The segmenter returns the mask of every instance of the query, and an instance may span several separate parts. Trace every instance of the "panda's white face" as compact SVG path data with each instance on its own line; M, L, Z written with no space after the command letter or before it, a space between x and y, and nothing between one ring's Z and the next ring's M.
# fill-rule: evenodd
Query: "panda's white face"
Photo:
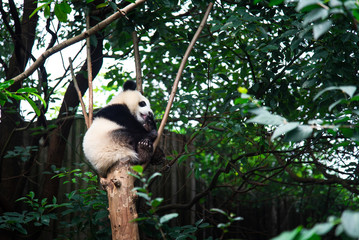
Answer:
M147 98L146 98L142 96L141 101L138 102L138 107L135 109L134 110L135 115L138 121L142 123L145 123L146 118L149 116L153 116L153 113L151 107L150 109L150 104ZM132 113L131 109L130 110Z
M109 103L109 105L114 104L122 104L126 105L129 109L133 116L135 116L138 121L142 123L145 123L146 118L151 115L153 116L153 112L150 106L149 100L145 97L139 92L134 90L129 90L122 92L117 96L112 99Z

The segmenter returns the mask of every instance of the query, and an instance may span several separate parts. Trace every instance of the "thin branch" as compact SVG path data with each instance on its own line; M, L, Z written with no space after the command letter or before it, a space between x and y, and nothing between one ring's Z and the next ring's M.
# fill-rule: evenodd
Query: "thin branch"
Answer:
M76 90L81 104L82 110L85 120L85 122L88 129L90 126L89 120L89 116L87 114L85 105L83 101L81 92L78 85L76 78L74 74L73 66L72 61L70 56L69 58L69 62L71 75L74 83L74 86Z
M181 63L174 82L169 100L160 126L158 132L158 136L155 141L153 145L154 150L155 149L159 143L162 134L167 121L168 115L169 117L169 112L173 103L174 98L178 87L179 81L181 77L187 61L191 52L192 49L205 25L210 12L213 6L213 2L210 2L205 13L200 25L192 39L186 51Z
M92 70L91 51L91 47L90 36L88 36L86 40L87 48L87 64L88 80L89 100L89 104L88 123L88 128L91 126L93 118L93 83L92 85L93 77ZM88 14L86 18L86 25L88 31L90 28L90 15Z
M141 92L143 95L142 80L141 65L141 61L139 51L139 44L138 46L139 41L136 30L132 32L133 43L135 62L136 76L136 80L137 90Z
M119 12L113 14L93 27L78 35L59 44L47 50L26 70L24 72L13 78L14 82L17 82L23 80L31 75L48 57L61 50L90 36L94 34L103 29L111 23L121 17L128 12L132 10L140 4L147 0L138 0L134 3L132 3L125 7Z

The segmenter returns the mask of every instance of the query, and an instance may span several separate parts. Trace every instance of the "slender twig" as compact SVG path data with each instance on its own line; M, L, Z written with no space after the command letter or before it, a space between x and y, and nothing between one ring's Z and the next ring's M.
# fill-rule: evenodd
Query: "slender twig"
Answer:
M91 51L91 45L90 36L88 36L86 40L87 48L87 64L88 76L88 80L89 100L89 104L88 123L88 128L91 126L93 118L93 87L92 83L93 77L92 70ZM86 19L86 23L87 31L90 29L90 15L88 14Z
M82 110L85 120L85 122L88 129L90 125L89 122L89 116L87 114L85 105L83 101L81 92L78 85L74 72L73 67L72 60L69 56L69 62L71 75L74 83L74 86L76 90L81 104Z
M123 14L128 12L132 10L140 4L147 0L138 0L134 3L132 3L121 9L121 12L117 12L113 14L93 27L80 34L61 43L47 50L43 53L40 56L29 68L22 73L13 78L14 82L20 81L26 78L32 74L48 57L59 51L92 35L100 31L113 22L119 18L123 16Z
M201 22L186 51L183 58L176 76L172 89L168 103L160 126L158 132L158 136L153 145L154 149L156 148L159 142L169 115L169 112L173 103L176 92L178 87L179 81L181 77L187 61L192 50L201 32L205 25L210 12L213 6L213 2L210 2L205 13L203 18Z
M139 51L139 44L138 46L139 41L136 30L135 32L134 30L132 33L133 42L134 54L135 62L136 76L136 80L137 90L141 92L143 95L142 80L141 65L141 61Z

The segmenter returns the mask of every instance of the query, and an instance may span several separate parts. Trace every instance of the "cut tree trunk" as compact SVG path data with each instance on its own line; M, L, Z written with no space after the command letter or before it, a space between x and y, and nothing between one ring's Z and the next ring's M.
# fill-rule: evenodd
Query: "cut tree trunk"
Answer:
M101 178L101 183L107 192L109 204L109 217L111 222L112 236L112 240L140 240L139 235L137 222L132 221L138 217L135 204L136 204L137 194L132 190L134 187L134 183L136 178L127 173L132 171L130 163L120 163L112 168L110 172L108 173L107 178Z

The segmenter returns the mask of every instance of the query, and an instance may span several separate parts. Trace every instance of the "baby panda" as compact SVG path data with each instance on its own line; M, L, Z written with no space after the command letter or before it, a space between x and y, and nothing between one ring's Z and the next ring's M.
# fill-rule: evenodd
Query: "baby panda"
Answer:
M155 153L153 153L153 142L157 136L157 130L152 110L149 101L138 91L136 91L136 83L132 81L127 81L123 86L123 91L117 96L112 99L109 104L96 113L92 124L86 133L83 140L83 149L86 157L98 172L101 177L106 177L108 170L118 162L128 162L134 165L143 164L147 162L160 162L165 158L162 150L157 147Z

